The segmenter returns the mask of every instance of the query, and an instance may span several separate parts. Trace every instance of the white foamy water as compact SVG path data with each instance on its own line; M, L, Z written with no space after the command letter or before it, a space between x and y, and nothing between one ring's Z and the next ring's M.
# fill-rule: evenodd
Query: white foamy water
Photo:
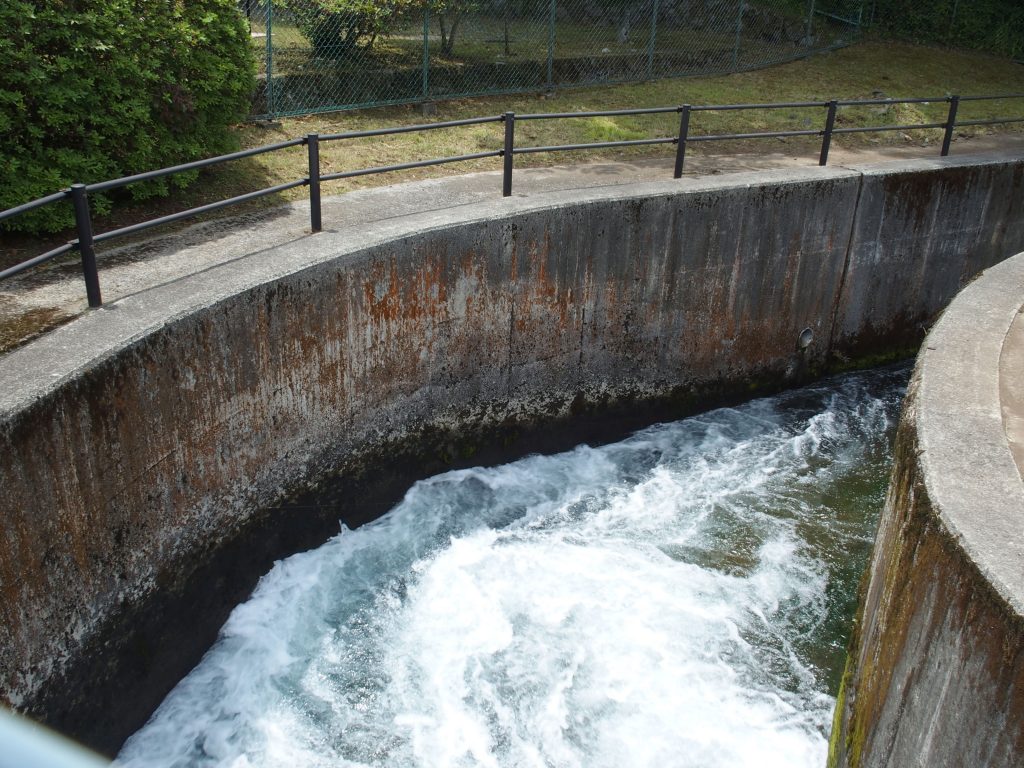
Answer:
M833 699L827 691L841 658L857 580L864 565L886 479L891 435L906 369L843 377L823 385L647 429L620 443L441 475L415 485L390 514L355 531L344 530L320 548L282 560L262 579L250 600L233 611L216 644L127 745L117 761L126 768L301 768L355 766L526 766L570 768L824 766Z

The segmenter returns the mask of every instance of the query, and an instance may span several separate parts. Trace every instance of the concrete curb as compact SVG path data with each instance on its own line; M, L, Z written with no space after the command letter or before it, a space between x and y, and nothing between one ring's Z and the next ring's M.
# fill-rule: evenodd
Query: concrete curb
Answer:
M1017 615L1024 618L1024 485L1011 452L1004 425L1000 389L1000 361L1007 333L1024 303L1024 253L987 270L957 296L929 334L919 358L920 382L917 426L922 453L919 459L934 509L969 558Z
M411 236L442 232L448 228L479 224L501 217L557 211L565 207L610 200L628 201L739 188L767 188L781 185L858 178L860 172L838 168L801 168L593 188L494 199L404 214L366 223L344 230L328 227L318 235L305 235L250 252L243 260L233 259L110 302L0 358L0 417L42 397L103 360L116 355L154 331L248 289L294 275L326 263L348 259L362 251ZM391 204L390 195L381 195L382 190L366 190L365 197L386 208ZM261 228L277 226L274 220L249 233L249 242L259 241ZM290 215L309 209L307 204L296 203L286 207ZM414 183L428 192L438 186L437 179ZM342 204L347 196L324 201L331 206ZM200 238L209 225L195 225ZM159 238L163 248L173 247L169 239ZM196 239L190 230L181 234L190 241ZM929 160L921 168L933 168ZM307 213L297 220L304 223Z

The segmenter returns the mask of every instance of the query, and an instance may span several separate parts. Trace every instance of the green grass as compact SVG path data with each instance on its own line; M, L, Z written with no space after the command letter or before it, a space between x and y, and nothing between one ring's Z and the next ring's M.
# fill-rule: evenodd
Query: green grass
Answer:
M637 84L563 90L549 98L531 93L439 102L436 115L424 119L418 107L409 105L284 119L274 124L245 124L237 127L243 147L254 147L315 132L332 133L499 114L509 109L518 113L592 111L660 106L787 101L914 96L1024 92L1024 66L991 56L901 44L865 43L778 66L727 75L671 79ZM306 176L306 148L298 147L208 169L190 189L164 200L124 205L94 223L99 232ZM502 144L502 124L485 125L328 143L321 147L322 173L499 149ZM674 135L679 126L676 114L522 122L517 125L516 146L568 144ZM694 114L691 134L821 128L825 110L816 108ZM944 121L948 105L943 101L929 104L841 109L836 123L841 127ZM427 178L500 168L501 159L495 158L326 183L324 194ZM516 167L643 158L670 158L671 145L584 152L518 155ZM0 265L14 264L72 237L69 233L44 240L5 235L0 250ZM934 129L907 136L901 132L836 136L833 146L855 147L939 140L942 131ZM1010 102L963 103L960 120L1024 116L1023 99ZM765 151L765 141L691 144L689 154ZM786 152L806 154L812 164L820 141L814 138L786 142ZM250 209L306 197L304 187L263 199L248 205ZM963 128L957 132L967 135L1001 129Z
M520 113L590 111L659 106L864 98L1024 92L1024 66L1000 58L911 45L867 43L765 69L719 76L670 79L637 84L563 90L550 99L534 95L509 95L441 102L430 121L452 120L511 111ZM502 127L498 124L331 143L322 147L322 159L330 171L374 166L500 148ZM550 145L674 135L679 125L676 114L575 120L533 121L517 124L517 145ZM272 126L248 125L241 128L244 144L253 146L313 132L330 133L426 122L416 106L403 106L284 119ZM824 120L823 108L694 114L691 130L694 134L821 128ZM925 105L842 108L836 125L844 127L944 121L948 107L944 100ZM590 153L520 155L516 159L517 167L591 160L670 156L672 149L665 147L638 147ZM499 160L482 161L337 182L328 187L332 192L423 177L499 168ZM1024 99L1011 102L974 102L961 105L960 118L964 120L1024 116ZM268 179L281 181L303 175L302 152L266 155L259 159ZM850 147L907 142L900 132L838 136L834 145ZM692 152L759 151L765 143L733 142L693 145ZM913 132L912 139L933 141L942 134L939 130ZM958 132L968 135L990 130L965 128ZM815 137L805 142L809 151L819 144Z

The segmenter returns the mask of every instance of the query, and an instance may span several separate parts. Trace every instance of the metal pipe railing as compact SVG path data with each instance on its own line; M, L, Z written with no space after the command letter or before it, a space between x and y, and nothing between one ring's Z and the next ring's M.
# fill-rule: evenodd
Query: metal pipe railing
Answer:
M1024 117L958 120L958 109L961 102L1024 99L1024 93L993 95L866 99L711 105L688 105L630 109L526 114L505 113L497 115L406 126L328 134L316 134L112 180L89 184L74 184L69 188L0 212L0 222L60 201L70 200L75 214L77 239L1 271L0 280L11 277L33 267L75 250L80 253L89 307L101 306L102 301L93 245L302 186L309 186L311 233L322 231L321 182L496 157L503 159L502 196L511 196L514 155L668 144L676 145L673 178L682 177L688 143L695 142L821 136L819 165L826 166L833 136L846 134L944 128L941 156L948 156L954 128L1024 122ZM98 234L93 233L88 196L163 177L302 145L307 147L308 176L295 180ZM320 145L324 142L455 128L499 122L504 124L504 141L501 149L390 165L321 174ZM574 144L515 147L515 125L517 121L667 114L679 114L679 127L677 136ZM693 113L750 110L805 109L826 109L824 127L817 129L690 135ZM945 122L857 127L835 127L839 108L883 105L949 103Z
M0 280L13 276L32 267L45 262L69 252L75 249L77 242L73 241L60 246L45 253L11 267L0 272Z
M329 141L399 134L489 123L503 121L503 115L458 120L398 127L320 135L320 141Z
M978 126L1024 122L1024 117L1016 117L1012 118L1006 118L979 120L961 121L956 123L956 127L961 127Z
M197 207L151 220L109 231L93 237L93 243L100 243L119 237L132 234L165 224L171 223L228 207L237 204L268 195L282 192L309 183L308 178L286 183L229 198L225 200Z
M571 151L631 146L654 145L678 142L676 137L599 142L578 144L520 147L514 148L514 154L526 154L565 151Z
M939 128L945 128L947 124L945 121L940 123L928 123L901 125L885 126L833 128L833 134L848 134L872 132L900 131Z
M771 103L732 104L724 105L698 105L691 108L693 112L702 111L707 112L761 109L806 108L819 108L827 106L828 102L816 101L818 102L793 102Z
M94 184L86 185L86 189L90 193L107 191L136 183L152 180L176 173L199 169L233 160L256 156L270 152L305 144L306 138L300 138L246 150L148 172Z
M1020 99L1024 99L1024 92L1018 93L992 95L959 96L959 101L980 101L997 100Z
M500 156L504 153L500 150L490 151L456 156L452 156L422 161L416 161L388 166L381 166L342 172L337 172L329 174L325 174L320 177L321 182L389 172L425 167L484 158Z
M930 98L924 97L900 99L885 98L875 99L843 100L838 100L837 104L843 107L854 106L880 106L900 104L919 104L942 103L948 101L948 97L943 96Z
M768 138L775 138L805 136L820 136L823 131L810 129L812 130L801 130L747 133L743 134L707 134L688 137L688 142L706 142L728 140L738 140Z
M37 209L54 202L66 199L69 194L68 189L42 198L37 199L13 208L0 212L0 222L8 218Z
M677 112L679 107L658 107L656 108L646 108L577 112L549 113L535 113L515 116L517 120L535 120L602 117L613 116L625 116L649 114L660 114Z

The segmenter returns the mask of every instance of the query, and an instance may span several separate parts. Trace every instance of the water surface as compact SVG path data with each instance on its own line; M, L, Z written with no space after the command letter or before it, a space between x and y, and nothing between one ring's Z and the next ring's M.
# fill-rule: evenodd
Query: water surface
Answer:
M320 548L282 560L262 579L250 600L233 611L216 645L125 747L118 764L135 768L310 768L352 766L527 766L568 768L824 766L835 690L859 578L867 558L887 479L891 437L908 370L902 367L846 376L822 384L644 430L616 444L524 459L504 466L452 472L417 483L390 514L355 531L343 530Z

